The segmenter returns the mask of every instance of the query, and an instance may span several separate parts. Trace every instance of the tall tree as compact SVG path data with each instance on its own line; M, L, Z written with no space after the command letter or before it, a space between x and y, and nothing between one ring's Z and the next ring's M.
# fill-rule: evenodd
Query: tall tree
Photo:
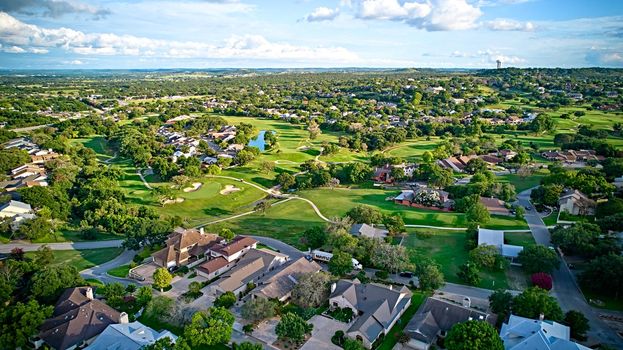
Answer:
M282 316L281 321L277 325L275 331L279 338L288 340L295 343L299 343L304 339L305 335L311 332L313 328L313 325L307 323L304 319L297 315L289 312Z
M305 308L318 307L328 299L329 293L329 284L331 280L331 276L325 272L321 272L315 273L306 273L298 277L298 283L293 287L291 299L295 304Z
M31 300L26 303L17 302L16 305L4 306L0 314L0 349L14 349L26 347L30 342L30 338L37 334L39 328L43 321L52 315L53 307L51 306L40 305L36 300Z
M463 322L456 324L451 328L444 342L445 347L449 350L503 350L504 348L502 341L496 330L488 323L483 321L471 320L472 321Z
M165 288L169 287L171 282L173 278L172 276L166 268L159 268L154 271L153 275L154 285L157 288L162 292L164 288Z
M218 307L212 307L205 311L197 312L192 318L191 322L184 330L184 337L189 340L192 347L211 346L219 344L225 344L229 342L232 334L235 318L227 309Z
M551 296L543 289L536 287L530 287L517 296L513 300L512 309L514 314L529 318L538 319L542 313L546 319L558 322L562 322L564 317L562 311L555 298Z
M522 268L529 274L540 272L546 272L548 273L559 267L560 262L555 251L543 245L538 244L524 248L518 255L518 261L522 264Z

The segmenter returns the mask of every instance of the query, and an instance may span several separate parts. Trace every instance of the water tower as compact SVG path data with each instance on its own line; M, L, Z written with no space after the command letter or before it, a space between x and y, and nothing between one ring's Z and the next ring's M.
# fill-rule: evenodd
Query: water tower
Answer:
M502 67L502 62L498 59L497 61L496 59L497 69L501 69Z

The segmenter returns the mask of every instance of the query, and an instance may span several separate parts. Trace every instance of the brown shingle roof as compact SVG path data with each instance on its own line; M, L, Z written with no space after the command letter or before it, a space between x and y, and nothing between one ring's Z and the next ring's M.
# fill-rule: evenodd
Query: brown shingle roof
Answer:
M219 270L220 269L226 266L229 262L228 260L222 257L218 257L200 265L197 269L201 270L209 274Z
M222 255L226 256L230 256L239 252L244 249L253 245L257 243L255 239L245 236L236 236L229 244L222 246L216 246L211 249Z
M44 340L47 344L58 350L64 350L94 337L99 334L110 324L119 323L120 319L120 313L102 302L98 300L86 298L86 294L88 287L68 288L61 296L54 309L53 317L45 321L41 327L39 337Z

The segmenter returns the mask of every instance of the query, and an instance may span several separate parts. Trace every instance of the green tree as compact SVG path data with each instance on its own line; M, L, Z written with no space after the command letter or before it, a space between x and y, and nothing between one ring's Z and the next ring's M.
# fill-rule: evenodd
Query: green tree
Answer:
M282 316L280 321L277 325L275 331L279 338L288 340L295 343L299 343L304 339L305 335L311 332L313 328L313 325L307 323L304 319L297 315L289 312Z
M581 284L586 288L593 291L618 298L623 294L623 257L616 254L610 254L595 258L589 262L582 272L579 279Z
M543 289L536 287L530 287L517 296L513 299L512 308L514 314L533 319L538 319L542 313L547 320L552 320L561 323L564 317L562 311L555 298L551 296Z
M50 265L45 267L34 274L31 280L31 291L32 295L40 300L48 302L55 302L64 289L83 285L87 284L80 276L76 268L72 266L63 264L58 265Z
M14 305L7 306L5 305L0 313L0 349L11 349L24 348L30 343L29 339L37 334L40 326L44 320L51 316L54 308L51 306L40 305L36 300L31 300L26 303L18 302Z
M350 217L353 221L357 223L376 224L382 222L383 216L381 212L376 208L370 206L364 205L358 205L348 211L346 215Z
M145 308L144 315L150 318L156 319L162 321L169 319L173 313L175 308L175 301L171 298L162 295L154 297L150 300Z
M257 203L254 208L255 211L261 213L261 214L265 214L266 210L267 210L271 207L271 203L265 200Z
M426 263L422 264L418 264L416 268L416 274L418 278L419 282L419 288L423 290L434 290L440 288L444 283L444 278L443 274L439 269L437 265L432 263Z
M148 304L152 299L153 295L152 288L149 286L142 286L140 287L139 287L135 294L136 300L138 304L144 306Z
M486 207L482 203L478 202L470 206L466 212L465 216L468 222L474 222L480 224L487 224L490 220L490 215Z
M277 183L281 185L281 189L283 190L287 190L291 188L296 184L296 180L294 176L288 173L284 172L278 174L276 178Z
M205 311L201 311L194 314L190 324L185 327L184 332L184 337L189 340L190 344L193 348L204 346L213 346L219 344L225 344L229 342L232 334L235 318L227 309L220 307L212 307Z
M198 295L201 293L202 285L200 282L194 281L190 283L188 287L188 293L189 293L193 295Z
M450 330L444 342L445 347L449 350L503 350L504 348L502 340L495 329L488 322L473 320L462 322L454 325Z
M482 244L470 251L469 256L469 260L481 268L496 269L503 269L506 265L505 263L506 261L501 255L498 248L494 246L490 245Z
M390 235L399 235L406 231L405 224L402 216L398 215L383 215L383 223L389 232Z
M219 234L220 236L226 240L232 240L235 236L234 232L231 230L227 228L222 228Z
M317 307L323 304L329 297L331 276L325 272L321 272L315 273L305 273L298 277L298 282L294 287L291 294L291 298L294 303L295 304L304 308L308 308Z
M506 318L510 315L512 306L513 298L512 294L503 289L499 289L493 292L489 297L490 306L492 311L498 315L498 320L500 323L506 320Z
M345 338L344 340L343 349L346 350L364 350L366 349L360 341L353 339L349 338Z
M481 280L477 266L473 263L466 263L459 266L459 270L457 273L458 278L470 285L474 286L479 284Z
M574 310L569 310L565 315L564 323L571 328L571 337L578 340L584 340L586 337L586 333L590 328L589 322L587 318L581 312Z
M314 226L303 232L303 237L309 248L314 249L322 247L327 241L328 237L327 233L322 226Z
M271 301L265 298L258 297L260 298L249 299L241 308L241 314L244 319L249 321L252 323L256 323L263 320L274 316L275 312L275 304Z
M555 251L543 245L538 244L526 247L518 254L518 261L522 264L522 268L529 274L540 272L544 272L548 273L559 267L560 262Z
M237 299L236 295L232 292L231 291L227 291L216 298L214 302L214 306L223 308L228 309L234 305L237 300Z
M154 287L158 288L162 292L164 288L165 288L169 287L173 277L166 268L158 268L153 272Z
M248 342L243 342L239 344L235 343L232 344L232 350L262 350L263 348L261 344L254 343Z
M335 250L332 257L328 263L328 270L334 275L338 276L342 276L348 273L353 270L352 259L352 255L346 252L338 251L340 250Z
M374 254L371 258L373 265L378 268L392 273L396 273L409 268L410 266L408 253L404 246L387 244L388 243L383 243L376 246Z

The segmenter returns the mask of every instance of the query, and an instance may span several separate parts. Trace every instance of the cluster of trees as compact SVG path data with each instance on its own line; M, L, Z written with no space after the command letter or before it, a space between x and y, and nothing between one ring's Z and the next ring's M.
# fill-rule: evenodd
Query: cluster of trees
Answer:
M27 255L20 249L14 249L6 260L0 261L0 303L4 306L0 312L0 340L1 348L11 349L25 347L29 344L29 338L35 335L43 321L52 315L53 307L61 293L67 288L85 285L85 281L81 278L75 267L63 264L53 264L54 257L50 248L44 246L31 255Z
M342 184L354 184L361 183L369 179L372 173L372 169L364 163L355 162L344 164L332 164L328 166L313 160L309 160L299 166L304 173L297 176L284 172L277 175L275 179L276 183L280 185L283 190L294 189L294 188L302 190L318 187L336 187Z

